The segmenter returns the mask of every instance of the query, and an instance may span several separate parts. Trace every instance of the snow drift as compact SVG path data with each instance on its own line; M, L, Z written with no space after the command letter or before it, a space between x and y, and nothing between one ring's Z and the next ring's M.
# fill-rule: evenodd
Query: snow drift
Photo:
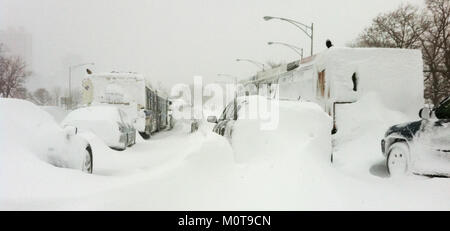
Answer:
M300 155L302 149L309 144L320 147L317 153L302 153L302 155L312 155L326 163L329 159L331 154L331 137L332 119L316 104L307 102L289 101L280 101L275 108L269 110L278 110L278 112L269 114L272 116L277 116L278 125L273 129L265 130L261 130L261 124L270 119L260 117L253 119L245 115L252 107L256 107L255 103L258 103L257 107L260 109L263 104L269 104L272 100L268 100L260 96L258 97L252 96L244 106L239 112L239 119L235 122L231 140L232 145L235 151L235 157L237 162L253 162L263 160L269 160L279 158L283 155Z

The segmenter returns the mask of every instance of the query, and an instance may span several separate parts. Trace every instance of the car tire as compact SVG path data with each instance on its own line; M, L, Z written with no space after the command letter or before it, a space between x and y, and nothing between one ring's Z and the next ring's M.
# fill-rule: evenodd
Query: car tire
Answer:
M390 176L393 177L400 176L404 176L408 174L409 172L409 163L410 151L408 146L406 142L401 141L395 143L390 146L387 157L386 162L387 170Z
M127 140L130 139L128 143L128 147L130 147L134 145L135 143L135 135L134 137L132 136L126 135L128 136Z
M151 138L151 135L146 133L147 132L139 132L139 133L144 140L147 140Z
M90 145L88 145L85 150L85 156L83 161L82 170L84 172L90 174L92 174L93 170L93 159L92 150Z

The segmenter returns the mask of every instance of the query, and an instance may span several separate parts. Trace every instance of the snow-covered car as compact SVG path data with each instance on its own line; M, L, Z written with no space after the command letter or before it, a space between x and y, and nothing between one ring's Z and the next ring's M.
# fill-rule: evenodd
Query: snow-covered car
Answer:
M239 98L236 100L234 100L227 105L218 119L216 116L208 116L207 121L211 123L216 123L212 131L220 135L228 137L231 137L234 123L238 118L238 113L240 109L243 105L248 103L248 101L244 98Z
M93 169L93 156L90 144L83 138L77 134L77 128L72 126L67 126L63 128L59 126L51 115L32 103L28 101L17 99L8 99L0 98L0 146L3 150L16 150L25 148L30 153L34 154L46 162L58 167L76 169L82 170L83 172L92 173ZM6 153L0 153L4 155L9 155ZM16 155L17 153L8 153Z
M110 148L118 150L124 150L128 147L134 145L136 142L136 129L134 128L132 123L128 118L125 112L118 108L111 106L102 106L91 106L77 109L68 114L61 124L64 126L70 125L76 127L82 131L89 131L93 133L105 142Z
M447 97L436 107L432 109L426 108L421 109L419 113L421 120L393 126L389 128L385 134L385 138L381 142L381 147L383 154L386 158L387 167L391 176L400 175L404 175L409 173L432 176L450 176L450 97Z
M290 155L298 155L300 150L304 149L306 144L311 148L319 151L320 155L316 156L309 156L305 153L305 158L320 158L319 163L327 163L330 158L331 150L331 138L332 118L320 108L320 106L312 102L290 101L283 101L255 95L251 96L238 97L235 105L234 100L228 104L218 119L214 116L208 117L208 122L216 123L212 131L225 137L232 147L235 161L240 162L255 162L264 161L275 158L285 154Z

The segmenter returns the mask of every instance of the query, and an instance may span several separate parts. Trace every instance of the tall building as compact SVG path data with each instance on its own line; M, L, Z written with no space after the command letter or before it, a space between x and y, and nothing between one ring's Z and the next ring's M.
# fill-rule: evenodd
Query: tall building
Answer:
M6 56L18 56L22 58L26 63L29 70L32 70L32 36L30 33L26 32L24 28L20 27L19 29L13 28L9 28L6 30L0 30L0 43L3 44L3 50Z

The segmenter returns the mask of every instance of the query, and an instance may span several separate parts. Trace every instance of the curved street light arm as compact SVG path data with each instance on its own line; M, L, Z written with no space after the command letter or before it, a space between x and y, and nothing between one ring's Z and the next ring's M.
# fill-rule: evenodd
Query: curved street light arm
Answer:
M246 61L251 63L261 68L262 68L263 72L265 70L265 66L264 64L253 60L247 59L236 59L236 61Z
M311 26L301 23L297 21L285 18L268 16L264 16L263 19L267 21L272 19L276 19L280 20L285 21L295 26L301 30L310 38L311 42L311 47L310 52L311 50L311 56L313 55L313 51L314 35L314 25L315 24L311 23ZM309 33L308 31L309 29Z
M287 19L281 18L278 19L288 22L289 23L290 23L295 26L301 30L310 38L312 38L312 33L307 31L308 29L311 30L311 27L295 21ZM301 26L297 25L300 24ZM304 27L306 28L303 28Z
M270 17L270 19L277 19L288 22L289 23L295 26L303 31L307 36L311 38L312 36L312 32L307 33L309 32L307 30L309 29L311 32L312 28L312 27L297 21L285 18L277 17Z
M268 45L276 44L285 46L291 49L302 57L300 58L303 58L303 48L298 47L290 44L279 42L268 42Z

